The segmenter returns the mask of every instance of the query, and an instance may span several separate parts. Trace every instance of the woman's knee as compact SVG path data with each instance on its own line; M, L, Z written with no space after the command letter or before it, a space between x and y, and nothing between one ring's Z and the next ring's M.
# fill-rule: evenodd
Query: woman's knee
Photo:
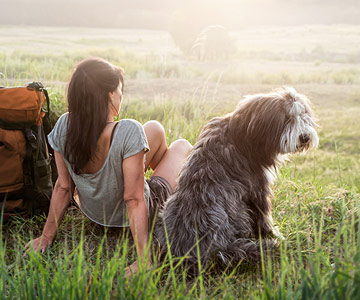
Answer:
M147 121L144 125L144 128L151 131L159 133L165 133L164 127L163 127L161 123L155 120L149 120L151 121Z
M145 123L144 126L145 133L149 144L150 152L147 152L145 165L146 169L149 165L154 171L156 168L168 149L166 141L165 131L163 126L157 121L152 120Z
M155 120L151 120L147 122L143 125L145 132L148 139L165 139L165 130L161 123Z
M175 149L180 152L184 154L185 156L189 155L193 148L193 147L189 141L185 139L178 139L171 144L169 148L171 149Z

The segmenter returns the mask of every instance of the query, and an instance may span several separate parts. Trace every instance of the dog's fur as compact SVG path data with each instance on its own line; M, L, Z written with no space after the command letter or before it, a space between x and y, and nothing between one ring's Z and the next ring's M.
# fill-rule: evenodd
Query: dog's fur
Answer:
M257 260L260 256L260 248L270 245L265 242L260 246L259 235L265 237L273 232L270 198L272 194L271 185L278 167L287 153L305 151L318 145L318 137L316 131L316 124L307 98L303 95L299 94L292 88L283 88L271 93L248 96L239 103L235 111L222 117L213 118L203 129L195 146L180 174L177 188L166 202L157 220L155 232L163 252L167 250L167 234L172 255L177 257L187 255L190 262L196 264L198 250L202 264L207 264L216 258L226 264L243 260Z

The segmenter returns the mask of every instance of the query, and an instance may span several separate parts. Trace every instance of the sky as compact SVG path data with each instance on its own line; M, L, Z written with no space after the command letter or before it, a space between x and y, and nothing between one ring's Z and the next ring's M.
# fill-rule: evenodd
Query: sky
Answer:
M26 25L59 26L113 27L118 28L167 29L175 18L183 18L195 23L220 24L234 30L248 26L287 25L324 24L360 24L360 0L216 0L92 0L0 0L0 25Z

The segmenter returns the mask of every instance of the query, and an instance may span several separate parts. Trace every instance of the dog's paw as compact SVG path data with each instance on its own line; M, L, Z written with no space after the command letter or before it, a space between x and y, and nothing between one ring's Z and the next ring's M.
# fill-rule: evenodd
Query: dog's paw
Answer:
M273 237L283 241L284 240L285 240L284 236L280 233L278 226L273 226L272 229L272 233Z

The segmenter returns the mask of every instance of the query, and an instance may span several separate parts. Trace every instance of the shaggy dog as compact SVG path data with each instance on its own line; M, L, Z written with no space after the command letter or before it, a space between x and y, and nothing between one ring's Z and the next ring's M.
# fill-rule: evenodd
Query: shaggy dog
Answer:
M318 145L317 127L307 97L299 94L292 88L285 87L274 92L249 96L239 103L235 111L222 117L213 118L203 129L195 146L180 174L177 189L168 199L159 214L155 229L156 236L163 252L167 250L167 239L169 242L172 255L178 257L187 256L190 263L196 265L199 252L202 265L207 265L216 258L225 264L242 260L254 261L260 257L261 247L265 248L276 241L271 239L260 241L259 236L265 237L276 233L272 224L270 199L272 195L271 185L276 173L286 154L305 151Z

